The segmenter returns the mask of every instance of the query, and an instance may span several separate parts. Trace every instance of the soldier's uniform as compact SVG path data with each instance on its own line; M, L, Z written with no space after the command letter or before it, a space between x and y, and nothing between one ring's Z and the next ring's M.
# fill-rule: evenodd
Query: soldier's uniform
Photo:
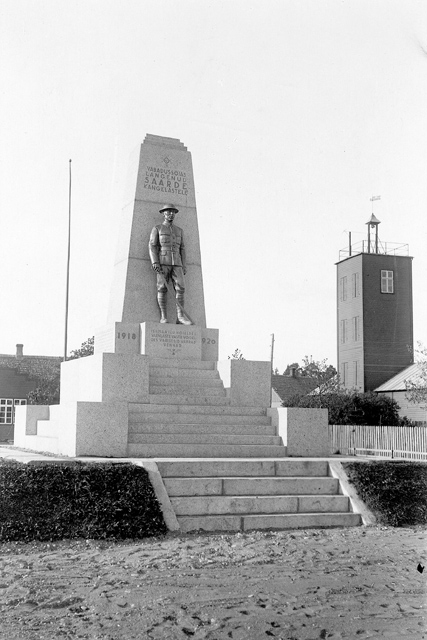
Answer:
M172 223L172 224L164 223L154 226L150 234L149 247L149 254L152 265L156 264L160 265L163 276L157 272L157 298L161 314L161 322L167 322L166 317L166 306L167 282L172 281L176 296L176 300L183 308L184 304L185 280L183 271L186 267L186 257L183 230ZM187 324L192 324L185 320L185 319L179 306L177 304L177 314L178 318L177 322ZM159 211L162 212L168 209L178 211L173 205L166 205Z

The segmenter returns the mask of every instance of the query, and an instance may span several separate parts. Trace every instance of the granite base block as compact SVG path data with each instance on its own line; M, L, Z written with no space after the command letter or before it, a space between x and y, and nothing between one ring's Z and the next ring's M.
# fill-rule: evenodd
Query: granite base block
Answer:
M255 406L266 407L270 406L271 370L271 363L266 361L260 361L238 360L230 359L230 404L236 406Z
M281 436L286 447L288 456L307 457L322 457L331 455L331 448L329 439L328 416L328 409L294 408L271 408L266 412L272 418L272 423L276 430L276 435Z
M123 401L144 403L149 401L149 368L148 359L144 356L136 354L114 353L100 353L95 355L64 362L61 366L61 403L74 401L101 402Z
M140 323L134 323L114 322L99 329L95 332L94 351L95 355L106 352L109 353L140 354Z

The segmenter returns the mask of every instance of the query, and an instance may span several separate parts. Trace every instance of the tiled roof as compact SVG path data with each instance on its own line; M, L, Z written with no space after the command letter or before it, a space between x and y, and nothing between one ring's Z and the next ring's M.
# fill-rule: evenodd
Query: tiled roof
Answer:
M421 371L420 365L417 363L415 363L406 368L386 382L381 385L375 389L376 392L397 391L406 390L405 380L407 380L416 383L420 375Z
M31 377L37 377L45 369L46 365L52 365L59 368L60 364L63 360L62 357L56 356L29 356L25 355L18 357L16 355L0 354L0 368L13 368L20 374L25 374Z
M305 376L296 376L272 375L272 386L282 401L286 401L293 396L298 394L306 395L316 388L317 384L316 379Z

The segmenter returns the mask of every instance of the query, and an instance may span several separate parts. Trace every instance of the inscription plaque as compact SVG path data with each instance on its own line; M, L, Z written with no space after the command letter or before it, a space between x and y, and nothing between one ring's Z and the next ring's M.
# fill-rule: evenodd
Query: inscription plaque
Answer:
M159 323L149 322L141 323L141 354L162 358L170 358L201 359L202 353L202 345L201 328L196 326L187 326L171 324L167 324L159 325Z

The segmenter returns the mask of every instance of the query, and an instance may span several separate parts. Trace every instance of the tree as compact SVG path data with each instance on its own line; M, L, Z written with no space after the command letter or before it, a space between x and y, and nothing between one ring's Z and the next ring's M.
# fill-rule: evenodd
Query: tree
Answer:
M282 375L290 375L291 369L295 369L297 373L300 377L310 377L318 379L321 382L325 382L335 376L337 372L333 365L327 364L327 359L325 359L318 361L313 360L313 358L306 355L303 359L303 363L301 367L298 362L295 362L287 365L286 369Z
M44 360L38 367L35 373L30 372L30 376L34 378L37 382L37 387L27 394L27 400L29 404L50 405L59 404L60 396L60 362L56 361Z
M68 360L75 359L88 356L93 355L94 351L94 335L81 344L81 348L71 351L71 355L68 358Z
M241 360L245 360L245 359L240 349L236 348L234 352L231 356L228 356L228 359L234 359Z
M418 365L419 369L417 377L415 380L405 380L406 392L406 396L409 402L419 404L427 405L427 348L420 342L418 342L418 349L415 350L415 360Z
M399 425L403 423L398 413L399 407L398 403L390 398L381 394L376 394L372 392L362 393L342 390L338 393L328 393L321 396L317 395L295 395L286 402L286 407L321 408L327 408L329 424L376 425Z
M327 363L327 358L316 362L313 358L306 355L303 359L303 363L301 367L297 362L287 366L284 375L290 375L291 369L295 369L299 377L310 378L316 380L316 389L311 393L316 394L318 401L317 406L323 406L321 400L325 394L338 393L341 391L339 377L335 368L331 365Z
M295 362L291 364L288 364L284 372L283 371L283 375L287 376L291 375L291 370L294 369L298 375L301 375L301 372L302 370L298 362Z
M60 365L59 361L54 361L44 360L37 368L34 372L30 372L30 376L34 378L37 382L37 387L27 395L28 404L52 405L59 404L60 398ZM82 343L80 348L72 351L69 360L88 356L94 354L94 336Z

